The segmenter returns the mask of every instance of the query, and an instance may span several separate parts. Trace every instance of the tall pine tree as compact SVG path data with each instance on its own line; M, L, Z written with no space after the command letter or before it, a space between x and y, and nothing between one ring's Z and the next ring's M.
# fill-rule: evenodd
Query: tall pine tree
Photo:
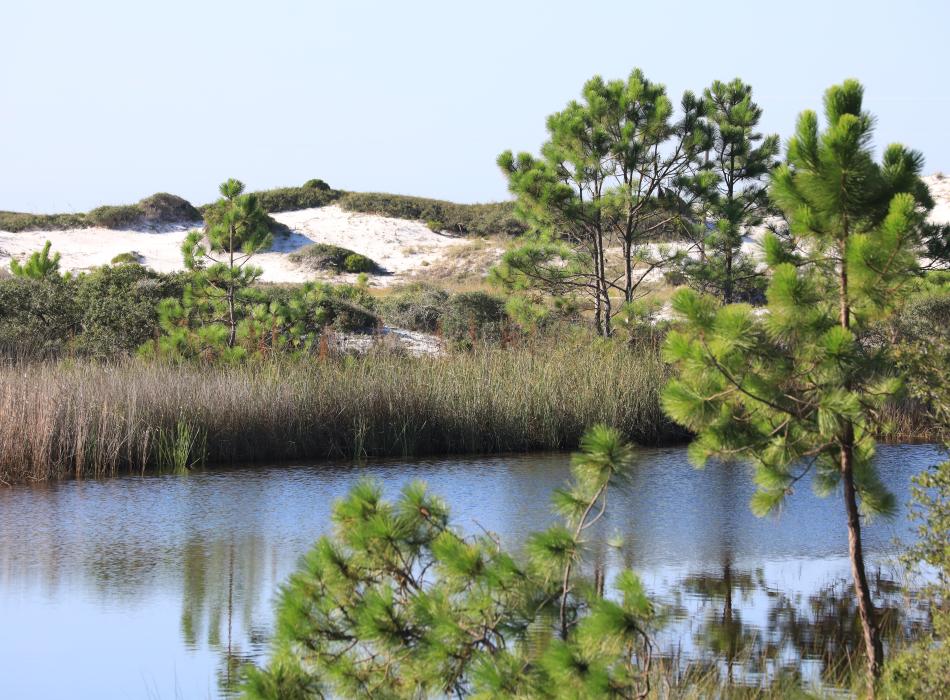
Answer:
M756 130L763 110L752 100L752 88L737 78L728 83L716 81L703 93L706 115L712 131L712 144L703 167L707 175L696 180L701 186L699 193L700 215L695 230L699 258L685 258L683 271L693 287L718 295L725 304L749 298L761 278L751 257L742 253L743 238L753 226L760 224L769 204L765 177L776 164L775 158L780 148L778 135L764 136Z
M632 303L641 284L653 270L670 262L673 257L649 244L680 230L698 158L710 143L701 101L688 91L683 95L679 119L674 118L675 108L663 85L649 81L640 70L634 70L627 80L605 81L598 76L585 83L581 102L573 101L562 111L548 117L549 140L542 146L540 157L507 151L497 161L508 179L510 191L517 197L518 213L534 228L524 245L508 253L493 273L493 280L516 292L536 290L556 296L579 296L591 299L599 333L611 335L615 297Z
M746 304L719 305L717 299L684 289L675 294L674 308L685 320L682 329L669 335L666 352L679 374L665 389L662 402L669 415L698 434L689 453L700 464L712 458L748 460L753 466L757 488L751 507L760 516L777 508L805 475L813 472L815 489L822 495L840 489L846 516L852 576L867 658L869 694L881 669L883 655L878 623L868 585L861 539L861 515L888 514L895 503L874 468L875 434L886 431L884 404L902 388L889 345L874 341L871 324L890 312L913 282L924 216L933 203L920 178L923 156L896 144L885 148L882 164L874 161L871 142L873 118L862 110L863 88L853 79L827 90L824 101L826 128L821 132L815 112L803 112L787 149L788 162L772 175L770 195L789 221L791 233L801 245L792 253L772 235L764 243L771 274L767 314L757 315Z

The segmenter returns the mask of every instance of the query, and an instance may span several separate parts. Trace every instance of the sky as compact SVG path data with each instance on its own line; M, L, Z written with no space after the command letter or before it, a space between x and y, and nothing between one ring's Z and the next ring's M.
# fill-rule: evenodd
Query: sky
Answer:
M653 81L664 83L677 102L684 89L700 91L714 80L740 77L751 85L764 112L762 129L788 137L802 108L819 109L825 88L853 76L865 84L866 108L877 116L877 145L898 141L924 152L927 172L950 171L950 52L946 44L950 5L946 0L741 2L641 1L481 0L477 2L369 0L258 1L6 0L0 8L4 37L0 45L0 210L47 212L84 211L97 205L130 203L159 190L173 192L199 204L214 199L218 182L236 176L253 189L300 184L316 176L343 190L393 192L468 202L507 199L506 184L494 161L503 149L536 151L545 138L544 118L574 98L589 77L624 78L637 66Z

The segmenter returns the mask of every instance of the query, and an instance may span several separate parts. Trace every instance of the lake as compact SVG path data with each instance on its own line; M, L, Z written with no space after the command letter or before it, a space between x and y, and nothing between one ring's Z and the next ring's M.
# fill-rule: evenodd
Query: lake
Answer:
M17 486L0 489L0 696L14 698L223 698L241 662L265 658L276 590L314 540L327 530L331 505L362 475L379 478L390 496L409 480L422 479L451 505L456 526L469 533L489 530L516 549L527 533L550 523L549 494L567 478L570 457L564 453L379 462L214 469L181 476L144 476ZM855 649L845 522L840 495L819 500L804 483L778 517L756 518L747 507L753 489L746 467L722 464L693 470L682 448L640 449L631 485L612 497L592 556L611 573L626 565L636 570L662 607L665 621L654 637L660 649L675 665L702 665L750 683L792 668L814 683L833 678L832 670ZM881 445L878 468L903 509L893 520L877 520L863 529L872 588L887 610L890 632L906 636L927 623L923 612L905 601L895 539L913 539L905 511L912 475L941 459L943 451L932 445Z

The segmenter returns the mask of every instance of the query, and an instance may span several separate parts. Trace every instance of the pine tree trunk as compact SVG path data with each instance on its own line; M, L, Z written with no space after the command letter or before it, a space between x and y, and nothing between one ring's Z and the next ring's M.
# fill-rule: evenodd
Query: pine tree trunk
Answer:
M848 444L842 446L840 456L845 505L847 513L848 525L849 555L859 615L862 626L864 645L868 663L867 672L867 682L868 698L874 698L876 680L880 675L883 663L883 649L865 569L861 537L860 516L858 510L853 470L853 447L849 440ZM850 425L847 436L852 439Z
M852 424L848 420L841 438L839 462L843 485L843 495L847 514L850 564L867 659L867 698L874 698L876 680L880 675L883 663L883 649L873 604L867 580L861 538L861 529L854 478L853 463L854 433ZM846 259L846 236L839 244L839 324L847 330L850 326L850 307L848 291L848 277Z
M630 303L633 299L633 276L632 253L632 241L625 239L623 246L623 253L625 260L625 302Z

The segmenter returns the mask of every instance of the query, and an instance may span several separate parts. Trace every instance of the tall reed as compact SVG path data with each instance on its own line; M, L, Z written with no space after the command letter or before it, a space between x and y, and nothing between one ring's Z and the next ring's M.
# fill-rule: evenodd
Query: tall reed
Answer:
M585 427L601 421L613 425L638 442L652 444L677 440L683 434L662 415L657 395L668 374L655 350L632 350L621 345L574 341L513 348L479 348L472 352L417 358L388 353L296 361L278 360L235 367L180 366L133 360L102 364L74 361L9 363L0 367L0 481L43 480L68 476L95 476L150 469L169 459L189 461L191 455L168 456L169 435L184 441L200 434L203 455L210 463L445 453L516 451L573 448ZM189 433L182 437L182 420Z

